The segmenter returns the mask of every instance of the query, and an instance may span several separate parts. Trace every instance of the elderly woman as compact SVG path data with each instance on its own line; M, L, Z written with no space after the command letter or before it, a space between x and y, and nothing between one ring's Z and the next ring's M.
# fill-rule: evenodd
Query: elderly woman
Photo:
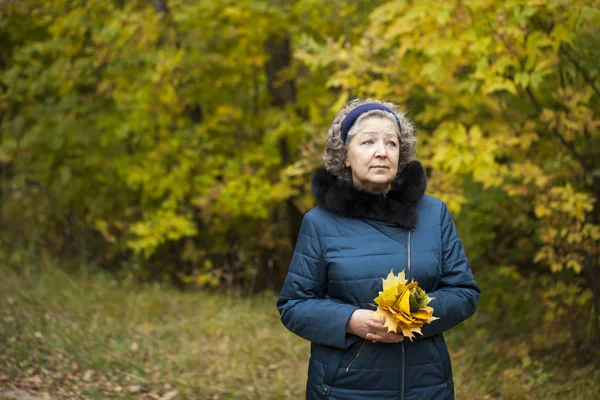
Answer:
M340 400L391 399L453 399L454 393L450 359L442 333L474 314L480 292L447 207L442 201L425 194L426 179L423 167L415 158L416 142L413 126L393 104L370 100L353 100L342 109L331 125L325 147L325 167L317 170L312 179L312 190L318 204L304 216L293 258L277 304L283 324L292 332L311 342L306 398ZM413 341L405 340L401 334L389 333L382 320L372 318L374 299L382 288L382 280L392 268L396 274L404 270L409 281L414 279L434 300L429 303L438 319L425 326Z

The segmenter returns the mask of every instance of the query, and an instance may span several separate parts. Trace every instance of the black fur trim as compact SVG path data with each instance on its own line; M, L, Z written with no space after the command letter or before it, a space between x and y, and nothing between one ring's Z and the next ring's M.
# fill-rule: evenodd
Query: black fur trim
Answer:
M412 229L416 227L417 215L417 204L424 194L427 184L424 168L419 161L412 161L407 164L402 172L392 183L391 189L386 195L360 190L354 187L353 183L338 179L324 168L319 168L312 177L311 188L318 205L330 211L347 217L364 218L393 222L407 229Z

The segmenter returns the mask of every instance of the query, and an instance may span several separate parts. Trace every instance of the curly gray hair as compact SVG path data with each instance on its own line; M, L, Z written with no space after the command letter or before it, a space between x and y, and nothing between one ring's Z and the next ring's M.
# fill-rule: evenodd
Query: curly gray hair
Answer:
M347 149L352 137L356 132L355 128L359 121L367 117L376 115L388 118L396 124L396 119L388 112L380 110L371 110L361 115L350 130L345 144L341 137L341 126L344 119L353 109L361 105L369 103L374 103L381 104L391 109L396 115L400 123L402 130L397 132L400 144L400 155L398 165L398 174L402 171L407 163L414 160L416 155L416 139L414 126L404 113L400 112L395 104L388 102L384 102L368 98L367 100L355 99L348 102L336 116L329 128L324 153L325 168L338 178L350 181L352 180L351 170L344 165L347 157Z

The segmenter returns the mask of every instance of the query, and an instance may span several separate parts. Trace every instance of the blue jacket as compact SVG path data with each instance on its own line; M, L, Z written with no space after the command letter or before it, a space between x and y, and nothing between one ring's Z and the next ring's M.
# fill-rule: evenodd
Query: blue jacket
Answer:
M426 182L422 165L414 160L405 169L386 196L357 190L348 182L339 180L322 168L313 175L312 186L318 205L305 215L289 270L277 304L282 323L292 332L311 342L311 352L306 393L306 399L354 400L377 399L454 399L454 394L450 359L442 333L474 314L480 293L448 209L442 201L424 194ZM424 326L422 336L396 344L368 342L359 356L355 357L365 340L346 332L346 325L352 313L359 308L374 309L373 300L382 288L382 279L393 269L395 274L405 269L409 281L414 279L434 300L430 303L438 320Z

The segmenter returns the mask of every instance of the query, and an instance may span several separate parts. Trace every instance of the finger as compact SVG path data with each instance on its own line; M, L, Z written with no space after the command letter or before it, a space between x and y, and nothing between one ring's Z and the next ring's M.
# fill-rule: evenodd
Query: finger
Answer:
M373 341L373 343L377 342L392 343L398 343L404 341L404 336L399 334L391 333L385 333L381 334L376 332L370 332L366 335L366 339Z
M383 335L383 339L391 343L398 343L403 341L404 340L404 336L400 334L391 333L387 333L389 334Z
M388 333L388 329L386 326L379 324L374 323L372 324L368 324L369 329L375 333L386 334Z
M370 340L374 343L379 341L383 341L383 337L380 335L376 333L371 332L366 335L366 339Z
M383 320L376 320L370 319L366 321L367 324L373 326L384 326L385 321Z

